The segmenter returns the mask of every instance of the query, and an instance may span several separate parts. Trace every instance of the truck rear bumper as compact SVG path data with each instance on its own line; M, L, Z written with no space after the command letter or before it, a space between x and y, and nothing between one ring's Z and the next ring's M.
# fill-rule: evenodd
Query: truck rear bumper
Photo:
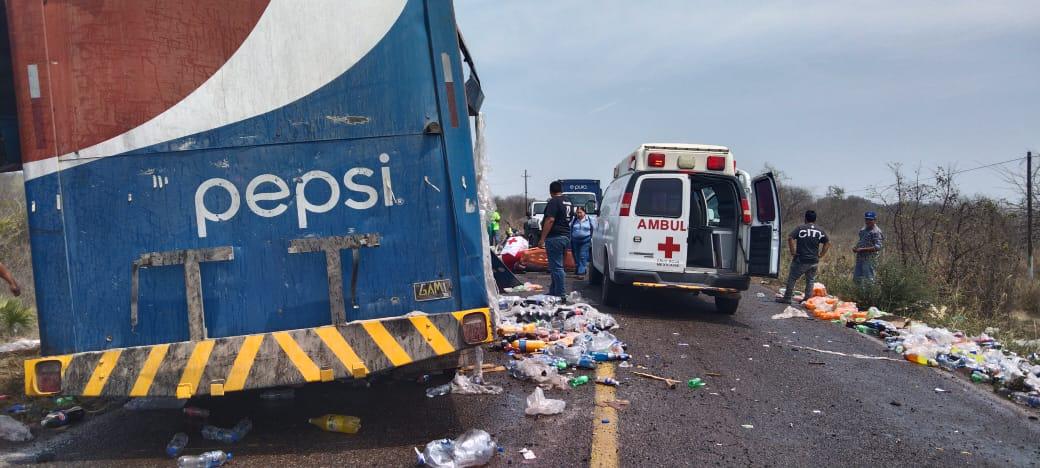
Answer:
M483 308L440 314L414 315L252 335L229 337L45 357L25 361L25 390L27 395L36 396L59 394L85 396L158 396L188 398L198 395L220 396L228 392L348 378L358 378L451 353L488 341L492 338L489 308Z
M734 293L748 289L750 284L750 277L736 274L698 273L669 273L629 270L618 270L614 272L614 281L621 284L628 284L639 287L647 287L690 290L699 291L725 293Z

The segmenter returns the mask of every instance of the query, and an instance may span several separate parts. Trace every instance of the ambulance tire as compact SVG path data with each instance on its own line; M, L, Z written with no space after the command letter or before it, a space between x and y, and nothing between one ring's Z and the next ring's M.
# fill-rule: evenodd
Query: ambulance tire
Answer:
M603 276L603 274L596 268L592 262L589 262L588 269L588 281L590 285L597 285L601 283Z
M714 300L715 302L717 312L727 315L734 315L737 311L739 307L740 297L731 298L720 296L716 296Z
M610 278L609 266L609 262L607 259L604 266L604 271L602 275L601 288L601 303L608 306L618 306L621 299L623 285L616 283Z

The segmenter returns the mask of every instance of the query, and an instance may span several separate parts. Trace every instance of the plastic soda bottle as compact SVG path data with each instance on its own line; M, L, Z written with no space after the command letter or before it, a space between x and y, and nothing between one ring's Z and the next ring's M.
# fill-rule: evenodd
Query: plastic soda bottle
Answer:
M611 386L615 386L615 387L619 385L619 381L615 379L608 377L598 377L595 382L599 384Z
M85 410L79 406L75 406L64 410L56 410L46 415L41 422L41 426L51 428L63 426L83 419L85 415Z
M591 379L587 376L579 376L569 380L570 386L575 388L582 385L587 384Z
M929 364L929 359L924 356L912 353L905 354L905 359L911 362L921 365L928 366Z
M586 354L581 357L576 364L577 367L587 369L596 369L598 362L591 356Z
M322 416L308 419L308 422L325 431L332 432L337 432L351 434L355 434L360 430L361 424L360 418L353 416L334 414L327 414Z
M601 352L594 352L590 354L595 360L601 362L606 361L619 360L626 361L630 359L630 355L625 353Z
M698 389L704 387L707 383L703 382L701 378L694 378L689 380L688 379L687 384L688 388L694 389Z
M547 347L547 342L540 340L536 340L518 339L520 340L515 340L511 343L512 347L523 353L534 352L543 349Z
M217 450L204 453L200 455L186 455L178 458L178 468L211 468L218 467L223 465L232 458L232 454Z
M166 447L166 453L168 457L175 458L180 454L186 446L188 442L188 436L185 432L180 432L175 434Z
M62 396L55 399L55 404L58 406L64 406L76 403L75 402L75 398L72 396Z

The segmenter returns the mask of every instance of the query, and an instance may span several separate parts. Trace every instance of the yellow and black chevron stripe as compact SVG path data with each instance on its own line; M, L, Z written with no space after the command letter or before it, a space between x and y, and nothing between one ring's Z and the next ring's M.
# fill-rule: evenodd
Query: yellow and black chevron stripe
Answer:
M43 396L35 383L35 364L41 361L54 360L62 363L62 394L85 396L165 396L183 398L207 394L218 396L227 392L365 376L431 358L446 355L470 346L463 340L462 318L474 314L482 314L488 327L485 341L492 339L489 310L483 308L442 314L418 315L352 322L346 324L240 336L79 353L26 360L26 395Z

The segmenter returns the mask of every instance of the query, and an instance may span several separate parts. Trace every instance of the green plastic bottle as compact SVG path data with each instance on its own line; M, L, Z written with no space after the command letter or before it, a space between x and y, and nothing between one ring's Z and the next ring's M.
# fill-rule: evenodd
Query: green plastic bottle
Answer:
M703 387L707 384L700 378L694 378L687 381L688 388L693 389L698 389Z
M580 376L570 379L569 382L570 386L575 388L579 386L587 384L590 380L589 376Z

